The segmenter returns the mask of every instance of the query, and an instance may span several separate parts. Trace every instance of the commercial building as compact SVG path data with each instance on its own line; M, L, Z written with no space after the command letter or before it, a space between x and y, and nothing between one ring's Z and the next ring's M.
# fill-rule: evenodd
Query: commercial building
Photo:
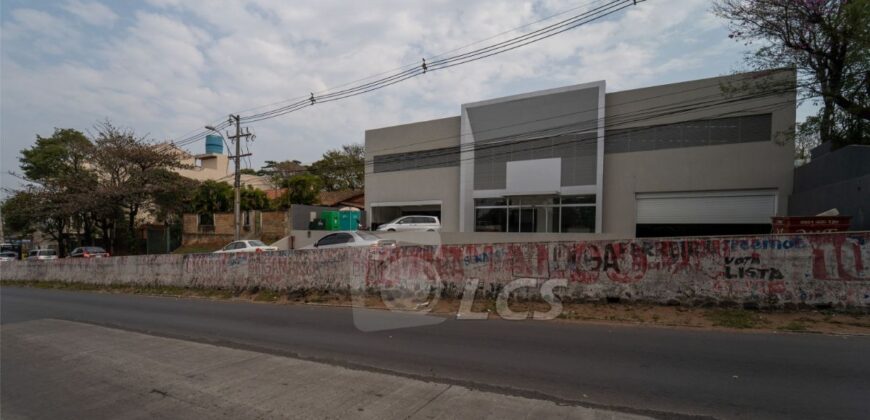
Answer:
M735 234L770 232L770 216L787 215L788 196L792 190L794 145L790 140L795 120L795 72L791 70L743 74L616 92L606 92L605 80L465 104L458 116L370 130L364 134L367 158L365 203L372 227L403 215L420 214L441 216L444 232L495 232L600 233L630 237L705 234Z

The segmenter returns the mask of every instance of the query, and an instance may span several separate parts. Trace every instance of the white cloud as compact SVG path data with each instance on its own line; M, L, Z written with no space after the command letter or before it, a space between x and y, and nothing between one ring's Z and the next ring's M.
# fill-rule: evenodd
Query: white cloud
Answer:
M123 18L100 3L72 0L63 9L92 25L107 25L97 33L77 32L66 16L33 9L15 9L3 26L3 65L0 110L2 117L2 171L15 168L18 150L31 144L36 133L48 135L54 126L86 129L104 117L159 139L181 136L234 112L325 89L452 50L577 5L569 0L524 1L496 0L470 2L447 0L411 3L385 0L358 2L334 0L297 4L280 0L235 1L216 0L203 4L177 0L152 0L131 10L116 9L130 25L112 25ZM252 147L255 164L276 159L314 160L326 150L350 142L362 142L365 129L459 114L459 104L526 91L605 79L609 89L625 89L671 81L675 77L707 77L726 71L709 65L717 51L727 51L731 57L718 57L716 64L738 62L737 48L721 41L725 30L710 23L707 0L659 0L640 4L613 16L527 47L462 66L428 74L370 94L338 102L322 104L250 127L259 135ZM53 51L31 51L36 39L44 39L43 47L66 45ZM493 38L477 47L509 38L512 33Z
M91 25L100 26L112 26L119 17L114 11L105 5L96 1L69 0L63 5L63 9L85 22Z

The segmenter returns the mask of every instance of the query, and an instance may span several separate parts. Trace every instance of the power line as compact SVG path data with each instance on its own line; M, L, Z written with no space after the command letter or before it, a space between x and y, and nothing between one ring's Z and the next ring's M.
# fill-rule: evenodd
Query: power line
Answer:
M424 64L375 81L339 91L317 96L312 92L307 100L299 100L286 106L264 112L241 117L247 123L256 122L284 115L312 105L318 102L331 102L355 96L384 88L411 78L419 76L428 72L447 68L477 60L512 50L550 37L612 14L629 6L636 4L633 0L613 0L603 5L548 26L483 48L454 56L437 60L430 65ZM200 132L172 143L177 146L182 146L198 140L208 133Z
M532 22L499 33L484 39L480 40L434 55L430 59L438 58L454 52L460 51L464 49L496 38L503 35L523 29L538 23L543 22L576 10L590 6L593 4L601 2L605 0L596 0L580 6L573 7ZM409 63L389 70L338 85L318 91L311 92L315 94L324 94L333 90L371 79L400 70L406 70L420 67L419 63ZM253 110L259 109L284 103L300 101L309 97L308 95L301 96L276 102L269 104L253 107L237 112L238 114Z
M283 107L268 111L243 117L246 122L256 122L291 113L318 103L329 102L348 98L384 88L430 72L448 68L496 55L543 40L615 13L636 3L631 0L614 0L604 5L529 33L469 52L439 60L428 64L424 61L421 66L408 69L390 76L358 86L327 94L318 96L311 93L308 100L301 100Z

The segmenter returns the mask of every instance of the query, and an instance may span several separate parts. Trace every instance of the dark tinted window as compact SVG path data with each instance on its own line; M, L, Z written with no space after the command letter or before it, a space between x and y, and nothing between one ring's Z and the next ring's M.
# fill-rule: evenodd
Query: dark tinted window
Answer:
M373 158L373 170L375 173L418 169L424 169L457 166L459 162L460 151L458 146L443 148L413 152L380 155Z
M331 234L324 237L317 242L317 245L320 246L340 244L351 242L353 241L352 235L345 233L337 233L335 234Z
M771 141L771 114L757 115L682 122L673 124L624 129L608 130L605 136L605 153L615 153L657 150L675 148L750 142Z

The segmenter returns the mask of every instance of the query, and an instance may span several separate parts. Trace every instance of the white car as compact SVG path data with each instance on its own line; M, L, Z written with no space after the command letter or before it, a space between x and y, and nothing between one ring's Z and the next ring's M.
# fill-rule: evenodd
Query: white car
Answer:
M436 231L440 230L441 226L439 218L434 216L421 216L404 216L396 219L388 223L383 224L378 227L376 231L387 232L420 231Z
M14 252L10 251L2 251L4 252L0 252L0 262L12 261L17 260L18 256L18 254Z
M234 253L255 252L278 251L277 247L267 245L261 241L257 240L241 240L232 242L219 250L215 251L215 253Z
M329 234L323 237L313 244L302 248L303 249L324 249L350 247L393 247L397 246L397 241L389 239L383 239L371 233L362 231L342 231Z
M38 249L34 250L30 250L28 256L27 260L54 260L58 259L57 252L52 249Z

